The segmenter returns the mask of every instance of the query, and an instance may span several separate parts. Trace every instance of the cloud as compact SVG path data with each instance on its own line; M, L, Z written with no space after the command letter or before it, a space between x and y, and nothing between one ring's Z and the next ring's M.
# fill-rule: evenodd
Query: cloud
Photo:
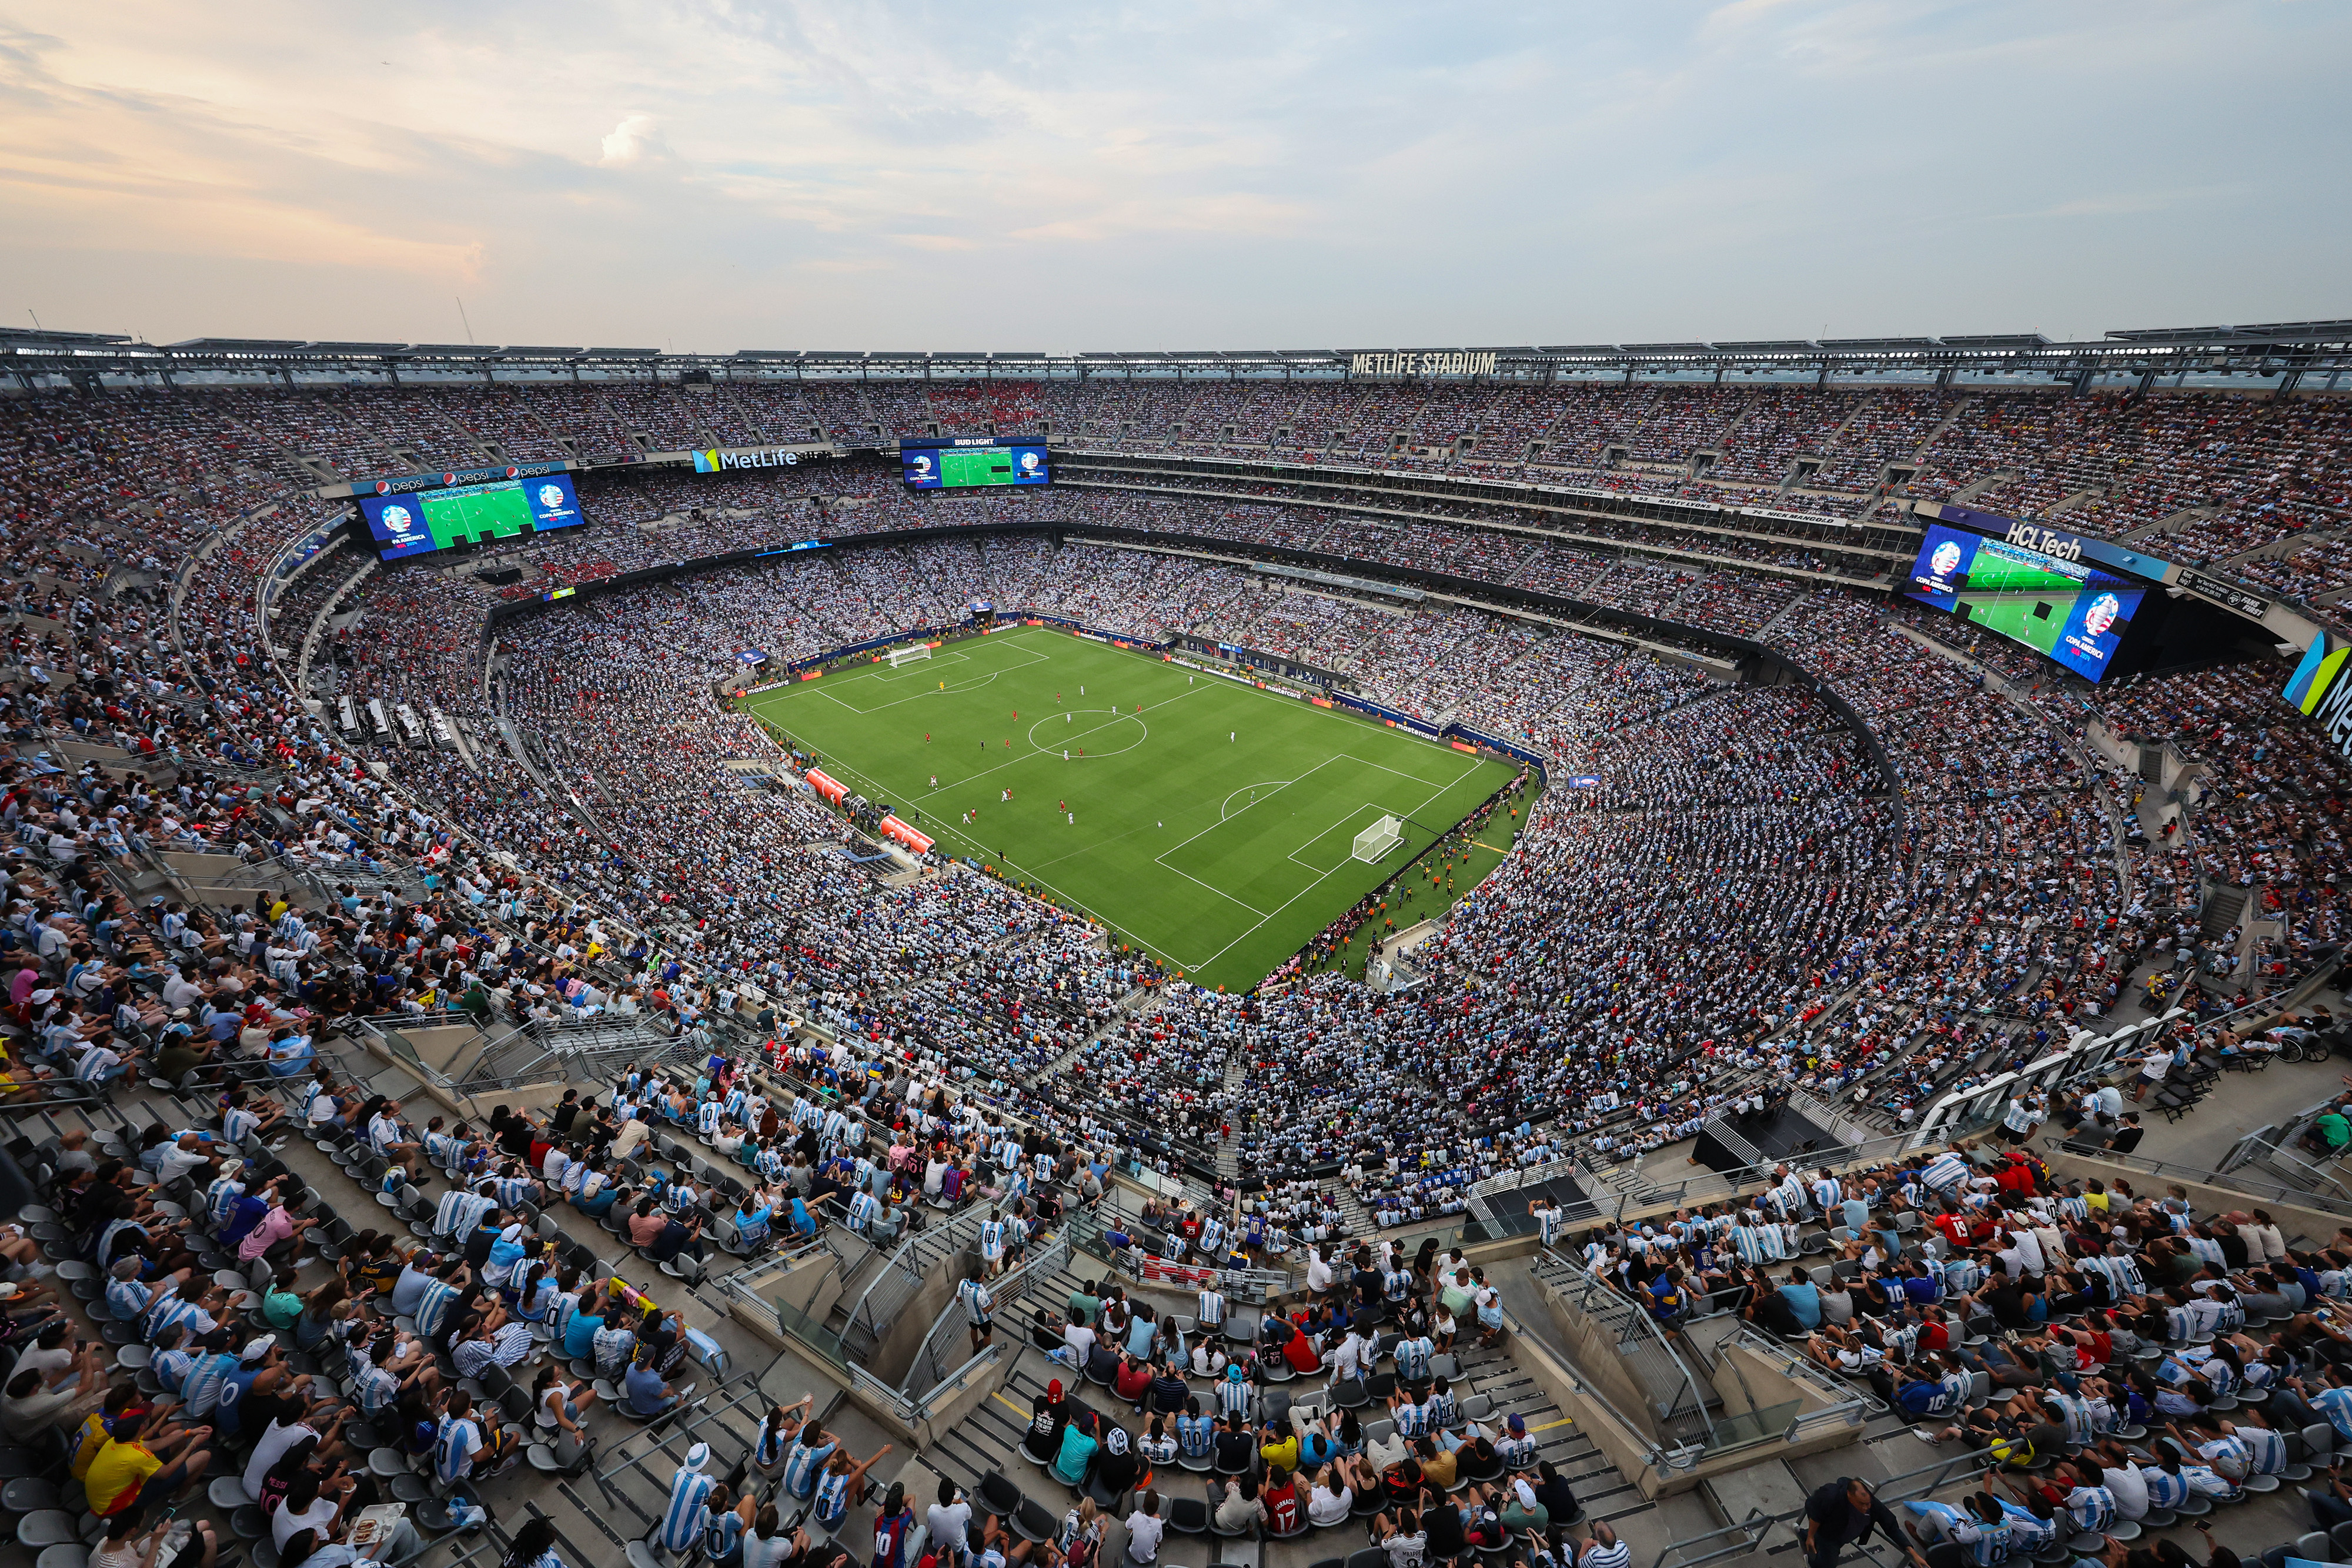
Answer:
M653 115L635 113L628 115L601 139L602 164L609 168L674 162L676 158Z
M328 11L283 0L119 0L100 16L66 0L20 0L0 29L1 264L42 319L195 334L446 338L447 295L461 290L481 333L514 341L667 341L710 350L807 340L888 348L1101 347L1147 337L1170 345L1631 340L1822 331L2102 330L2119 322L2299 318L2339 312L2348 130L2330 107L2352 51L2346 11L2231 0L2027 6L2013 0L1751 0L1612 9L1515 3L1440 13L1375 0L1272 8L1240 5L946 7L784 0L538 0ZM2291 211L2304 242L2283 252L2243 246L2247 220Z

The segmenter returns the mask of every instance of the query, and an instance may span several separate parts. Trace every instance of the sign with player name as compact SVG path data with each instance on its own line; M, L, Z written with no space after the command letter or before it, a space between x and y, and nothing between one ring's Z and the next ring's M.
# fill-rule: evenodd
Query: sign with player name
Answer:
M1492 375L1496 371L1497 354L1493 351L1397 350L1352 353L1349 371L1351 376Z

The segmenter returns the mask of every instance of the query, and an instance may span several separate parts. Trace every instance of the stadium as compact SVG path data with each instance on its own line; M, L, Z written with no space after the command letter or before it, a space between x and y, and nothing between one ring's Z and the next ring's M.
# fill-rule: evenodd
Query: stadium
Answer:
M659 355L6 333L8 433L21 996L10 1169L39 1248L145 1383L162 1305L290 1323L314 1380L350 1318L251 1249L193 1229L130 1248L68 1220L72 1157L141 1151L167 1203L234 1224L238 1181L179 1128L207 1124L300 1194L331 1270L404 1243L535 1249L505 1309L397 1313L452 1375L418 1419L529 1463L492 1538L468 1537L446 1497L469 1472L358 1389L383 1497L415 1504L410 1549L486 1553L540 1515L663 1556L661 1494L689 1445L733 1442L751 1498L780 1366L804 1362L841 1449L913 1445L923 1495L962 1487L1013 1541L1067 1476L1020 1455L1031 1396L1174 1368L1134 1400L1169 1434L1242 1364L1258 1437L1356 1445L1308 1490L1262 1468L1269 1518L1184 1490L1185 1448L1148 1489L1080 1477L1104 1510L1268 1553L1412 1499L1372 1464L1425 1376L1408 1258L1432 1278L1471 1448L1526 1539L1537 1478L1618 1539L1706 1537L1696 1502L1770 1450L1906 1436L1913 1381L1985 1369L1879 1352L1870 1315L1793 1323L1759 1270L1818 1252L1835 1281L1920 1279L1961 1148L2056 1115L2042 1181L2160 1194L2179 1175L2312 1217L2269 1271L2240 1246L2231 1303L2340 1291L2344 1169L2325 1135L2328 1052L2342 858L2336 726L2347 323L2041 339L1153 356ZM2144 1113L2179 1122L2236 1068L2296 1082L2268 1123L2201 1145L2213 1172L2133 1162ZM605 1279L664 1299L668 1382L709 1391L648 1420L590 1319ZM2332 1306L2249 1348L2229 1387L2259 1389L2315 1350L2305 1399L2343 1370ZM600 1443L509 1373L546 1343L622 1410ZM2162 1355L2174 1303L2091 1284L2089 1254L2066 1277ZM1124 1281L1125 1354L1048 1323ZM209 1492L238 1537L263 1472L228 1451ZM1723 1366L1787 1389L1767 1427L1724 1404ZM1994 1333L2009 1308L1984 1284L1951 1294ZM142 1283L147 1250L221 1285ZM2095 1089L2160 1085L2129 1123ZM964 1343L974 1279L1000 1330ZM1184 1434L1222 1471L1221 1430Z
M1926 164L1852 189L1769 184L1739 143L1823 157L1793 95L1717 113L1655 80L1806 237L1721 185L1661 221L1603 171L1525 154L1576 113L1623 104L1454 39L1399 94L1356 40L1214 38L1111 21L1118 57L793 12L790 48L818 64L762 77L753 8L583 30L645 100L733 103L792 168L631 109L588 162L523 157L553 85L597 97L595 52L488 8L463 52L351 38L330 71L281 70L339 25L235 53L162 16L166 92L15 34L0 71L29 127L0 161L28 211L28 326L0 328L8 997L0 1020L0 1531L28 1568L2294 1568L2352 1562L2352 320L2228 268L2188 298L2284 300L2238 324L1983 332L2200 277L2196 193L2123 181L2101 143L2029 157L1975 66L1964 151L2022 188L1947 190ZM1360 165L1257 120L1261 99L1357 141L1412 211L1377 241L1299 237L1310 184L1346 194ZM1409 345L1509 315L1513 338L1812 319L1825 287L1926 335ZM1050 332L1343 346L1057 351L907 346ZM2042 198L2158 236L2119 265L2046 242ZM1734 5L1690 35L1700 72L1786 7ZM1260 143L1287 181L1232 173L1203 196L1183 171ZM129 241L56 204L130 202L155 225ZM2154 116L2126 163L2200 170ZM1385 141L1396 98L1469 141ZM1934 188L1954 227L1925 234L1887 193ZM1518 197L1596 225L1527 243ZM300 160L332 146L355 196L303 186ZM388 321L450 315L463 342L390 340ZM1134 112L1135 70L1167 75L1181 111ZM857 350L678 348L676 341L867 341ZM1409 229L1453 256L1418 298ZM2096 193L2035 183L2036 163L2081 162Z

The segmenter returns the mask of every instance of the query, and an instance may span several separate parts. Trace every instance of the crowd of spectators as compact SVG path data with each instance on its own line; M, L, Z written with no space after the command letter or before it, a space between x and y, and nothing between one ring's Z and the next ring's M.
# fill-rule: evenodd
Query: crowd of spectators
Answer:
M1400 1210L1444 1203L1420 1186L1602 1136L1614 1155L1671 1141L1685 1120L1663 1106L1769 1071L1907 1119L1931 1096L2117 1004L2140 964L2169 953L2200 876L2254 886L2277 930L2261 961L2292 970L2335 940L2341 779L2315 733L2269 699L2276 674L2242 666L2125 685L2085 706L1988 685L1980 669L2031 684L2030 659L1952 622L1750 569L1759 559L1802 573L1842 562L1822 541L1569 516L1548 536L1466 529L1443 515L1374 518L1204 481L925 502L874 465L614 485L606 500L639 514L463 562L376 570L341 599L323 653L352 696L441 709L466 746L371 757L285 686L306 632L361 559L335 547L287 585L268 570L333 512L289 485L284 448L356 463L533 419L594 418L681 437L652 388L552 400L481 392L440 404L398 444L380 431L436 396L225 394L217 426L163 395L5 404L13 726L183 758L222 781L92 837L283 855L333 876L425 875L424 890L516 925L615 955L682 944L691 975L760 988L844 1030L937 1053L986 1085L1091 1074L1137 1130L1207 1147L1230 1135L1255 1169L1347 1163L1358 1198ZM1423 953L1429 1000L1381 998L1330 974L1245 1002L1165 984L1150 964L1104 952L1087 922L971 876L885 889L845 853L842 823L801 798L756 791L721 764L777 758L772 741L706 695L745 647L785 662L919 625L953 626L981 599L1150 638L1191 632L1324 668L1403 710L1508 738L1603 785L1536 801L1514 852ZM1110 528L1256 542L1565 592L1663 619L1766 635L1823 690L1743 686L1568 627L1277 581L1226 563L1122 549ZM498 591L478 574L510 560L542 577L662 565L808 537L856 538L955 519L1103 531L1097 543L995 534L849 549L636 588L481 634ZM1646 401L1633 453L1646 461L1703 438L1746 471L1853 435L1887 461L1936 405L1846 397L1809 413L1759 392L1713 431L1662 393ZM2137 787L2084 742L2092 721L2170 741L2203 768L2191 820L2158 842L2132 842ZM2274 416L2237 403L2164 446L2222 456L2280 436ZM2053 428L2024 400L1997 419L2000 454L2132 415L2087 404ZM1479 400L1397 397L1362 419L1431 438ZM1294 1099L1234 1094L1226 1070L1260 1051L1306 1066ZM1009 389L956 404L961 423L1056 410L1057 392ZM1441 1106L1412 1092L1444 1051L1482 1061L1466 1092ZM531 1001L552 1022L625 1007L630 986ZM1323 1099L1341 1092L1375 1109L1365 1138L1334 1137ZM465 994L464 977L410 972L375 1003ZM1216 409L1221 425L1287 429L1254 392ZM692 393L715 412L762 406L768 393L741 386ZM1667 541L1701 559L1609 554L1601 544ZM2325 444L2326 420L2294 409L2295 440Z

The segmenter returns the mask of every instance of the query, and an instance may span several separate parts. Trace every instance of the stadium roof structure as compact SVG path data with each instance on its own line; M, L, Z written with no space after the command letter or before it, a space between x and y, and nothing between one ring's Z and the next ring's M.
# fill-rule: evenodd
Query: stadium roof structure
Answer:
M700 371L723 377L910 378L1190 379L1231 376L1339 378L1393 375L1400 361L1453 381L1541 382L1569 374L1818 373L1969 371L2083 382L2097 375L2245 375L2298 382L2310 373L2352 371L2352 318L2282 323L2115 330L2090 341L2053 341L2038 332L1808 340L1721 340L1414 349L1148 350L1055 353L1034 350L877 351L746 349L726 353L677 353L640 348L401 343L206 337L155 346L123 335L0 328L0 371L30 386L32 377L61 374L79 379L265 372L286 380L374 372L397 382L402 371L478 375L488 381L515 367L638 377ZM1465 361L1478 367L1467 376L1444 367Z

